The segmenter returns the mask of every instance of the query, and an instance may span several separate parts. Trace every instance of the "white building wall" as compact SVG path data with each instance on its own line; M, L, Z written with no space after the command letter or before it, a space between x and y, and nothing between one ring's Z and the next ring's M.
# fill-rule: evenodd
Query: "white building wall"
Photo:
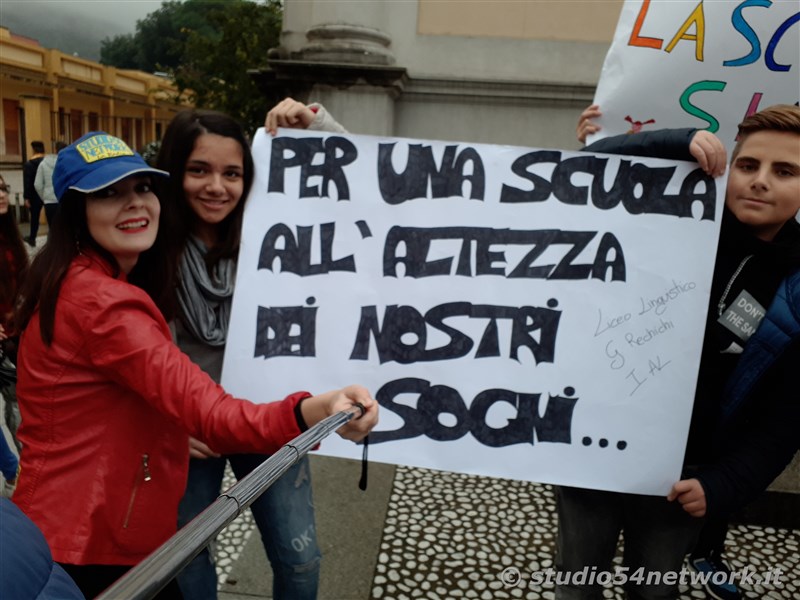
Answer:
M380 31L392 40L385 50L394 61L394 67L405 69L406 76L394 87L369 86L363 82L316 82L303 99L322 101L346 127L357 133L546 147L576 148L575 127L580 111L591 102L609 42L454 35L422 35L418 33L420 3L415 1L286 0L280 54L289 69L292 61L319 60L320 54L309 52L317 41L310 41L306 33L322 25L358 26ZM620 3L606 0L607 9L618 14ZM342 59L340 55L331 62L350 62L361 57ZM547 10L553 3L540 3L538 10ZM499 11L509 2L496 2ZM574 11L580 11L582 3L576 1ZM458 12L453 10L453 19L459 19Z

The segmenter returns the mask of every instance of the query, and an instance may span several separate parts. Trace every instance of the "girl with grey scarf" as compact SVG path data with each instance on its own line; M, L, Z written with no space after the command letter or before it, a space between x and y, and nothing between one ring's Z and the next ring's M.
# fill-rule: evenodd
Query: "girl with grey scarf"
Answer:
M158 194L162 203L162 226L168 233L169 257L175 258L178 282L174 304L176 315L173 322L176 344L217 381L220 376L230 314L244 204L254 176L254 168L247 138L238 123L226 115L212 111L188 110L178 114L168 127L158 155L157 166L171 174L169 183ZM273 598L299 600L316 598L319 578L320 551L317 543L308 459L304 458L263 494L251 507L273 570ZM219 496L226 460L239 480L268 457L251 455L220 456L199 440L192 440L190 452L192 457L187 488L179 510L179 525L183 526ZM216 598L217 582L212 553L207 548L177 577L184 597L196 599ZM302 548L295 542L303 538Z

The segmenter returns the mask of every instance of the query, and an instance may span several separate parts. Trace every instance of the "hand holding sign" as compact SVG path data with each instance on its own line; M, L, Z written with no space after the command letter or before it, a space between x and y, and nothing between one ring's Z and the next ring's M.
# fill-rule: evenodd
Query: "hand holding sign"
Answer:
M603 128L595 121L603 116L598 104L592 104L583 111L580 116L576 131L576 135L579 142L586 144L587 136L592 135L600 131Z
M727 165L727 152L724 146L717 136L707 131L698 131L693 137L689 148L690 152L705 172L714 177L719 177L724 175Z
M269 111L265 119L264 127L272 136L276 135L278 127L305 129L311 124L315 117L315 112L303 103L290 98L286 98Z
M677 500L682 506L683 510L692 516L699 518L705 516L707 506L705 492L699 480L693 478L675 483L666 499L672 501Z

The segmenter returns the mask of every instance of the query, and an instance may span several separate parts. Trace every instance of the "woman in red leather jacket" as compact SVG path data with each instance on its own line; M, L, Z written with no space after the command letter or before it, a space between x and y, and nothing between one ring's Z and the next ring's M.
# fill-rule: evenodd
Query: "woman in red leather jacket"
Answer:
M95 596L172 535L176 528L178 503L185 489L190 435L223 452L272 453L307 427L358 402L364 405L367 414L340 429L342 437L360 441L377 422L377 405L365 388L354 386L316 396L300 391L278 402L258 405L230 396L176 348L158 305L169 283L160 265L157 238L160 204L151 187L151 179L168 175L150 167L121 140L102 132L91 132L60 152L53 179L61 210L46 245L34 261L21 291L22 301L16 320L23 330L18 358L18 394L23 422L19 432L23 448L20 477L14 500L44 533L56 560L71 574L87 597ZM170 584L163 597L181 597L176 585Z

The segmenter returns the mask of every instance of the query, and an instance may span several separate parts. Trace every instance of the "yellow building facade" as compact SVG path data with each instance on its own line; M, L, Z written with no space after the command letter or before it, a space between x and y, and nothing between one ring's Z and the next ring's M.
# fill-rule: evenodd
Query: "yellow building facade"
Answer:
M141 149L145 144L160 139L167 124L178 110L188 105L184 99L176 102L177 90L168 78L142 72L118 69L43 47L33 40L15 35L6 28L0 27L0 98L2 105L0 116L0 164L6 168L19 165L31 154L30 142L36 140L44 142L47 151L51 152L57 140L70 143L89 131L103 130L118 136L135 149Z

